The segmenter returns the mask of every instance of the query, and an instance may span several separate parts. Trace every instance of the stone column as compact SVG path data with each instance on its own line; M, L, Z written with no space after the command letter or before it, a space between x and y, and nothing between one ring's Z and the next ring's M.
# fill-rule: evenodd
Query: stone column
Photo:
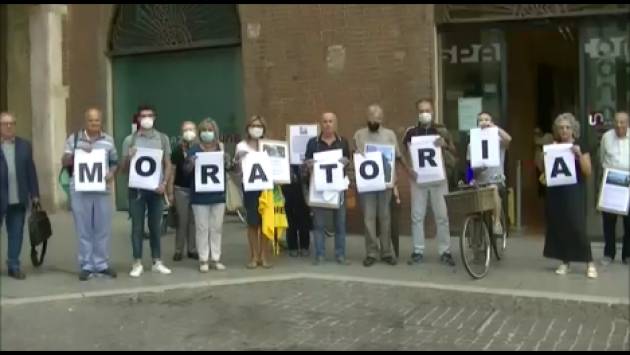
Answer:
M68 96L68 88L63 85L62 78L62 21L67 12L67 5L33 5L30 10L29 27L31 50L30 62L31 78L32 125L33 129L32 138L35 163L38 171L41 199L44 206L50 211L54 211L64 200L63 191L59 188L57 183L66 132L66 100Z

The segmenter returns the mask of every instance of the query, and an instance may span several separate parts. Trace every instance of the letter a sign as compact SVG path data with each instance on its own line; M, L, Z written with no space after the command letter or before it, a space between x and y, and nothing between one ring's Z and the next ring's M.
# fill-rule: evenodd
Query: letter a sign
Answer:
M97 149L93 150L89 153L79 149L76 149L74 157L74 171L73 175L74 181L74 190L80 192L101 192L106 191L106 180L105 178L107 174L107 155L105 149Z
M383 163L383 157L381 152L371 152L369 153L365 153L365 156L358 154L354 154L354 163L357 189L359 193L367 192L382 191L386 189L384 168Z
M129 187L146 190L155 190L159 187L162 171L162 166L163 152L161 149L137 148L136 154L135 154L130 163L129 182Z
M548 187L576 184L577 182L575 160L575 156L571 150L572 144L552 144L543 146L544 156L544 160L545 176Z
M273 189L273 173L271 161L266 152L250 152L244 157L242 162L243 180L244 191L256 191L269 190Z
M220 151L221 152L204 152L196 153L195 168L195 192L220 192L224 191L225 187L224 158L224 152Z

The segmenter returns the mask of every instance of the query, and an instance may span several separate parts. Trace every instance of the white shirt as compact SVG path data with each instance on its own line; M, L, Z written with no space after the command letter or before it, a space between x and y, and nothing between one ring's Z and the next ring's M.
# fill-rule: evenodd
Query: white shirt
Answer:
M628 130L625 137L619 138L614 129L611 129L602 136L600 151L600 159L604 168L609 168L630 171L630 130Z

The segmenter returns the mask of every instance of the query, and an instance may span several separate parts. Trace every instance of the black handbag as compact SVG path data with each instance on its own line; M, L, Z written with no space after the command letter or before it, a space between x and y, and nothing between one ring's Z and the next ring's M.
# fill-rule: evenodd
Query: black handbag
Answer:
M28 221L30 242L31 244L31 259L32 263L36 268L42 265L47 249L47 241L52 235L52 230L50 221L46 212L42 209L40 204L38 202L33 204L31 213ZM41 255L38 256L37 247L41 244L43 244Z

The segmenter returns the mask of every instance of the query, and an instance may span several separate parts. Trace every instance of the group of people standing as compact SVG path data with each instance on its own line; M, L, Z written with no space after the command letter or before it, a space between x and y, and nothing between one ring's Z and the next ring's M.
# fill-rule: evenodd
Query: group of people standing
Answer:
M128 189L129 214L131 221L132 266L129 275L138 278L144 271L142 260L145 221L148 225L153 272L170 275L171 271L162 261L160 231L165 203L175 205L178 220L173 261L181 261L184 256L199 260L199 272L226 269L221 260L222 229L226 203L226 192L196 192L194 175L196 155L201 152L224 152L225 171L236 176L242 174L241 164L248 153L259 151L259 142L267 134L267 122L262 116L253 116L246 122L246 136L237 146L233 157L226 153L217 123L208 117L198 124L188 121L181 124L181 139L173 148L166 135L155 128L157 114L154 108L142 105L136 114L137 130L125 138L120 158L112 137L103 131L101 110L93 107L85 112L85 128L70 135L66 141L62 163L66 169L72 169L75 150L105 149L107 156L107 192L79 192L70 186L71 207L78 239L79 280L86 281L94 274L117 276L109 261L112 220L111 184L117 174L127 172L138 147L163 150L162 172L157 190ZM304 164L291 166L291 183L282 186L288 223L287 236L289 257L310 256L310 235L312 230L314 247L313 264L318 265L325 261L325 228L327 215L332 212L334 219L334 254L337 264L349 265L346 255L346 195L341 191L339 209L308 208L305 196L306 186L313 168L315 153L341 149L343 166L348 169L352 163L352 153L364 154L366 144L385 144L395 147L395 171L404 172L410 179L413 251L406 262L410 265L422 263L425 251L424 222L427 208L430 202L437 228L438 250L441 264L455 266L451 250L448 212L444 197L449 191L448 180L427 184L417 184L417 174L409 162L408 144L417 136L437 136L434 145L443 150L445 159L456 157L457 151L448 130L435 122L431 99L421 99L416 104L418 115L415 124L404 132L401 151L396 134L384 126L384 111L379 105L370 105L367 110L366 126L355 132L351 143L337 132L337 116L330 111L321 115L319 135L307 142ZM591 173L590 155L579 142L579 127L573 115L566 113L558 116L554 122L554 143L573 143L578 175L578 184L546 188L546 232L543 255L563 262L555 272L566 275L570 262L588 262L587 276L598 277L585 231L584 181ZM14 136L15 117L2 112L2 149L0 153L0 224L6 219L9 238L9 275L17 279L25 279L19 263L24 220L29 204L39 199L37 177L29 142ZM378 260L395 266L399 257L398 234L399 190L394 186L383 191L359 193L365 232L365 268L374 265ZM247 212L247 234L249 249L247 268L271 268L271 242L261 234L260 191L242 191L243 204ZM603 166L628 170L628 113L620 112L615 115L615 128L603 136L601 154ZM476 183L494 186L496 203L494 233L503 233L499 219L505 188L504 159L512 137L499 127L500 166L471 169ZM604 212L605 256L603 263L607 265L615 258L614 228L616 216ZM630 256L630 225L626 215L622 259L627 263ZM478 116L478 127L483 129L495 126L491 115L482 111ZM544 166L539 158L539 169L544 172Z

